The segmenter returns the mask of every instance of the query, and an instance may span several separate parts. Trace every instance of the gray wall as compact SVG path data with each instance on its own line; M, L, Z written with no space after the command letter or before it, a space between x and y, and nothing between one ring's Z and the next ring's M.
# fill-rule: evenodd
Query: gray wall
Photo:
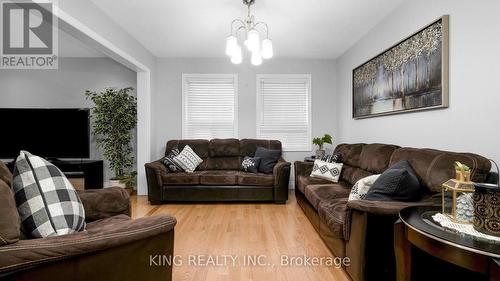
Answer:
M170 139L179 139L182 135L182 73L238 73L238 118L239 138L256 138L256 74L312 74L312 136L328 133L338 137L337 129L335 99L335 61L329 60L272 59L255 68L246 61L236 66L230 63L229 59L159 59L157 66L157 90L152 99L153 116L152 121L152 140L153 158L157 159L163 155L166 141ZM304 156L311 155L312 151L305 152L285 152L284 157L289 161L302 160Z
M499 34L500 20L498 13L500 9L500 1L496 0L470 1L466 0L427 0L411 1L407 0L403 3L337 60L338 134L343 142L375 142L392 143L404 146L427 147L457 151L468 151L477 153L500 161L500 132L498 128L500 121L498 106L500 102L500 94L497 84L499 74L500 52L500 38ZM352 119L352 69L445 14L450 14L450 62L449 66L450 106L446 109L403 114L358 120Z
M92 106L91 102L87 101L83 93L87 90L98 90L108 87L124 87L129 86L136 87L136 73L108 58L60 58L58 70L0 70L0 84L2 88L0 95L0 107L40 107L88 108ZM92 136L91 147L91 159L102 159L102 152L95 147L95 138ZM105 162L105 180L109 179L113 174L107 167ZM134 142L134 153L136 152L135 141Z

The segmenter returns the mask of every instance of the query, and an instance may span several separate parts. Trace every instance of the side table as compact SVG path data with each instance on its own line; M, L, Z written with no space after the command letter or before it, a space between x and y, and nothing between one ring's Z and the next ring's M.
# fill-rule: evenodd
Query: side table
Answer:
M412 255L412 245L437 258L475 272L481 273L487 276L489 280L500 281L500 243L487 240L447 230L441 227L438 223L433 221L432 216L441 211L441 207L410 207L402 210L399 215L400 219L395 223L394 234L394 242L397 270L397 281L410 281L412 273L411 263Z

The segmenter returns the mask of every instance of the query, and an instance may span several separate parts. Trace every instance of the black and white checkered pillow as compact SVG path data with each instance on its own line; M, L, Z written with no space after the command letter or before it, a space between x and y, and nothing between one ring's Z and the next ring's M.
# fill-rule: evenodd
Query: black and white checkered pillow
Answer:
M84 208L73 186L58 168L41 157L35 156L26 151L22 151L16 160L14 174L13 187L15 194L16 203L21 219L23 232L34 237L40 238L67 234L84 230L85 228L85 217Z

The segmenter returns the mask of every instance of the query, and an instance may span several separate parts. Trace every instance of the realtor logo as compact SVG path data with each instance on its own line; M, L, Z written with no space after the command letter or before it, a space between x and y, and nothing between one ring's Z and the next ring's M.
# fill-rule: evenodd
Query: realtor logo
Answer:
M0 68L7 69L57 69L58 65L57 40L57 19L53 14L53 2L14 1L4 1L0 3L1 29Z

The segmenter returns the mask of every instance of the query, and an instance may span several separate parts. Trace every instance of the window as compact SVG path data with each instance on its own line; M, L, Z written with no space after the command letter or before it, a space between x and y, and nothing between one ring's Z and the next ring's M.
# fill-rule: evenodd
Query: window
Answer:
M257 137L264 139L276 139L281 141L285 151L311 151L311 75L257 75Z
M190 139L237 138L237 75L233 74L183 74L183 120L182 137L185 139Z

